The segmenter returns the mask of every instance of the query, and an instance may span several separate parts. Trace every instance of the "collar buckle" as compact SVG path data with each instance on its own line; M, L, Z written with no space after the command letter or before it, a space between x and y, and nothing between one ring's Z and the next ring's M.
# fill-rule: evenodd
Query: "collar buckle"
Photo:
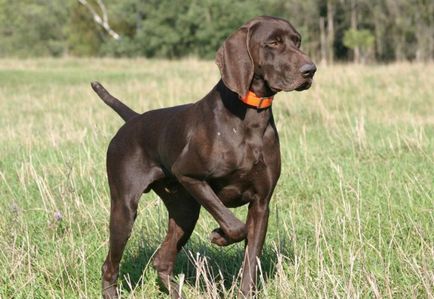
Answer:
M261 97L257 96L254 92L250 91L249 90L245 97L240 97L240 100L247 105L255 107L257 110L262 109L268 108L272 105L273 97L274 96L268 97Z

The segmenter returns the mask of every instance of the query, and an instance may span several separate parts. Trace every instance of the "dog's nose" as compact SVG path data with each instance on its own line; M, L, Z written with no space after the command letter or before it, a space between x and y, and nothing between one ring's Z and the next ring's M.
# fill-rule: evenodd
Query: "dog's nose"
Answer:
M299 70L304 78L312 78L314 75L317 69L315 65L316 64L311 63L307 63L307 64L302 65L300 69Z

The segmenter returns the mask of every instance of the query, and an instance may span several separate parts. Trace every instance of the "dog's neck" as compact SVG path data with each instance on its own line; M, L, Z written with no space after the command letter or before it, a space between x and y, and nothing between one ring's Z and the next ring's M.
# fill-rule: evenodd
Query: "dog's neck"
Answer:
M250 127L248 126L256 127L260 130L265 128L272 120L272 111L271 106L267 108L263 109L258 109L254 107L249 106L242 102L238 94L232 91L220 80L216 86L215 85L214 91L218 93L218 103L214 103L218 105L224 104L223 105L225 113L230 113L228 114L239 118L243 122L245 126ZM258 92L259 94L267 96L262 90L262 94L258 88L254 92Z
M250 86L250 90L255 93L258 97L270 97L274 96L277 92L273 92L266 82L262 77L262 76L255 74L253 78Z

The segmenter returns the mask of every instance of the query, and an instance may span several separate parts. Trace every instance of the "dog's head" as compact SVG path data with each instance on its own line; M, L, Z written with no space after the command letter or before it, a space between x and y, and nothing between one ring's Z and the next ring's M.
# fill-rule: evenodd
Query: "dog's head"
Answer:
M263 79L274 94L280 91L305 90L311 86L316 68L308 56L300 50L301 36L289 22L280 18L268 17L257 17L248 22L226 39L218 51L216 57L216 62L220 70L223 81L227 87L242 97L246 95L250 87L253 77L257 76Z

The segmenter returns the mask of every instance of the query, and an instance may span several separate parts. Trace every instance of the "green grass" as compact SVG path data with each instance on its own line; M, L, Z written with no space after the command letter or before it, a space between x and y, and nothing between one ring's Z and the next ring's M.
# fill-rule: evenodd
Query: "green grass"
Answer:
M382 298L434 298L434 64L396 64L379 66L338 65L331 67L319 67L314 85L308 92L280 94L275 99L274 112L281 139L282 174L271 203L270 223L259 275L260 298ZM213 63L194 60L179 61L90 59L36 59L32 60L0 60L0 298L97 298L100 293L100 268L107 251L109 202L105 171L105 153L108 143L122 122L114 112L102 103L90 89L89 82L98 79L113 93L139 111L194 101L205 95L219 79L217 68ZM243 244L219 249L208 242L208 235L217 225L203 209L192 239L179 256L175 272L188 298L229 298L236 295ZM156 274L149 261L165 235L167 215L164 207L156 195L149 193L141 199L138 217L121 266L121 285L123 296L131 298L166 298L166 294L160 291ZM234 211L240 217L246 217L246 207Z

